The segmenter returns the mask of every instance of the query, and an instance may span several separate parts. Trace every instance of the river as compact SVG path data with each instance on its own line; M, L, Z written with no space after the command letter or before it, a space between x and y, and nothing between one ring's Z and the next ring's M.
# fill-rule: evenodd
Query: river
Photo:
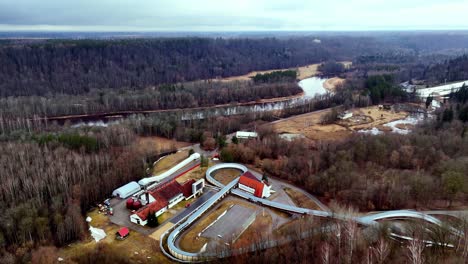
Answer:
M298 84L305 93L300 97L277 102L263 103L258 103L250 105L218 107L193 110L188 109L182 110L173 110L182 112L182 120L204 119L210 116L226 116L250 113L254 113L285 109L287 107L294 107L303 104L318 95L325 95L328 91L323 86L324 82L328 79L324 79L316 77L312 77L300 81ZM80 127L84 126L97 127L105 127L111 124L119 123L119 120L106 121L108 119L95 119L95 120L75 122L71 127Z

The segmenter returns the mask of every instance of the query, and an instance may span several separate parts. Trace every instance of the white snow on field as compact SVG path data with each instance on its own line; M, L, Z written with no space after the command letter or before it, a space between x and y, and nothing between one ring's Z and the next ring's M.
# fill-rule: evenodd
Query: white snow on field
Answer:
M452 91L456 91L460 88L466 83L468 86L468 80L465 81L449 84L434 87L419 89L418 88L417 92L421 98L426 98L431 95L447 95L451 93Z
M393 130L390 131L393 133L404 134L408 134L411 130L398 128L397 125L403 124L414 125L415 125L424 120L424 114L418 114L416 115L411 115L407 117L404 119L393 121L385 124L382 126L389 127ZM383 134L384 133L377 128L375 127L371 128L373 129L359 130L356 132L368 134L375 135Z
M417 115L411 115L404 119L398 120L384 124L384 126L392 128L392 132L394 133L403 134L407 134L411 131L406 129L401 129L396 126L402 124L415 125L424 119L424 115L423 114L419 114Z
M356 132L361 133L374 135L378 135L384 133L375 127L371 128L373 129L365 129L359 130Z

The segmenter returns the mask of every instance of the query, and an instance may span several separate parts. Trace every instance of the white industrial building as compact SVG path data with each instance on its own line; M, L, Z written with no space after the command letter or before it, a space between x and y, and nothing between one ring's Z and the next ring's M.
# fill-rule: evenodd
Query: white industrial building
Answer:
M139 191L140 191L141 187L137 182L133 181L125 185L124 185L113 191L112 195L120 198L125 199L129 197L135 193Z

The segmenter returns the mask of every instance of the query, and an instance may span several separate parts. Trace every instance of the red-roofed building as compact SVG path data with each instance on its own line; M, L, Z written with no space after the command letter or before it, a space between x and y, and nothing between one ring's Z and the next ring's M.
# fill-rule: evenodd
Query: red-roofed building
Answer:
M148 216L151 212L157 217L183 200L187 200L191 198L195 195L202 192L204 185L204 179L195 182L193 179L186 182L182 185L175 180L171 181L139 195L139 200L141 201L146 205L130 216L130 221L137 224L146 225ZM202 181L202 185L198 184ZM197 190L196 187L200 187Z
M173 180L173 181L167 183L162 186L148 192L156 199L157 201L158 197L167 201L169 205L170 208L172 204L176 204L179 202L184 198L182 193L181 186L177 181Z
M122 227L116 234L117 239L122 239L126 238L129 234L129 229L126 227Z
M251 172L248 171L241 175L239 179L238 187L242 190L243 190L252 194L257 197L262 198L269 197L270 195L271 187L263 182L257 179Z
M182 192L185 198L191 197L192 195L192 186L195 182L195 180L193 179L187 181L181 186Z

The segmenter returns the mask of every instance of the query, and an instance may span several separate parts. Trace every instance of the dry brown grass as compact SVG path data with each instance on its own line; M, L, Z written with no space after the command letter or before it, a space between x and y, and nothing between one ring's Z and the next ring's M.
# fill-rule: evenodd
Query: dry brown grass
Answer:
M171 213L170 210L174 209L172 208L170 209L157 217L158 222L159 224L163 223L167 220L173 217L174 215L174 213Z
M398 128L400 129L407 130L409 130L414 129L415 125L411 124L398 124L394 126Z
M183 150L185 151L180 151L176 153L167 156L162 159L156 163L156 164L153 168L153 174L156 175L164 172L168 170L188 157L188 150Z
M257 74L261 74L270 73L275 71L296 70L297 70L298 74L298 79L301 80L317 75L319 73L318 68L320 64L311 64L305 66L294 68L275 69L263 71L254 71L244 75L228 77L220 79L216 79L216 80L223 81L247 81ZM344 61L340 63L343 63L347 68L352 63L348 61Z
M312 216L303 216L305 217L300 217L284 224L282 225L278 228L274 230L273 231L273 235L278 238L283 238L286 236L290 236L296 234L297 234L306 230L309 230L315 225L313 221L314 220Z
M248 227L236 241L234 244L234 248L240 248L247 247L256 242L271 235L272 221L272 216L266 211L265 214L257 213L256 218L252 224Z
M316 210L320 210L320 207L312 200L306 196L306 195L299 191L291 189L292 188L287 188L287 187L283 189L285 192L298 207L306 208Z
M319 65L320 64L313 64L309 65L297 68L275 69L263 71L254 71L244 75L238 76L233 76L220 79L216 80L223 81L247 81L251 80L251 78L258 74L262 74L269 73L276 71L283 71L291 69L296 69L298 72L298 79L302 80L302 79L310 77L317 74L317 69Z
M379 110L378 106L372 106L370 107L360 108L352 111L354 116L363 115L370 117L370 121L366 123L362 124L355 125L351 123L348 124L349 128L355 131L362 129L369 129L375 127L385 129L381 127L381 126L387 123L397 120L403 119L408 116L408 112L398 112L383 110Z
M201 179L205 177L206 170L209 168L205 167L200 167L200 166L192 170L177 178L176 181L182 184L188 180L192 179L196 180Z
M174 224L170 222L168 222L158 228L157 230L150 235L148 236L157 241L161 240L160 239L161 235L173 226L174 226Z
M302 134L307 138L313 140L318 140L331 141L340 140L350 136L354 130L369 129L375 127L384 131L390 131L390 128L383 126L385 124L397 120L403 119L408 116L408 112L398 112L383 110L379 110L378 106L371 106L371 107L352 109L353 114L352 118L346 120L338 121L334 124L324 125L320 124L323 117L331 112L331 109L327 109L322 111L318 111L297 116L274 122L271 125L274 130L278 133L287 133Z
M340 87L344 82L346 80L338 77L334 77L329 79L324 82L323 87L327 90L334 93L335 92L336 92L338 87Z
M350 131L344 127L339 125L334 124L326 125L321 125L320 123L324 116L328 114L333 110L328 109L326 110L309 113L286 119L273 123L273 129L278 133L288 133L301 134L309 139L314 140L337 140L342 139L350 135Z
M191 144L192 143L177 141L161 137L138 137L137 141L137 145L138 149L144 152L149 153L155 153L160 152L165 150L182 148L183 147L190 146Z
M320 64L312 64L310 65L309 65L297 68L298 74L298 79L301 80L317 75L319 72L318 73L318 68Z
M104 229L107 235L106 238L97 243L90 237L87 237L85 240L74 243L66 247L60 249L58 255L64 259L65 263L70 263L72 258L76 258L96 248L98 244L106 244L113 251L122 253L128 256L128 261L135 263L147 263L151 262L164 263L171 263L162 253L159 248L159 244L151 238L134 231L130 231L130 236L126 239L122 241L115 239L115 234L121 227L112 223L111 223L107 216L97 213L97 210L93 210L87 214L92 217L91 226ZM139 254L135 254L136 251Z
M218 170L213 173L213 177L220 182L225 185L226 185L236 178L240 176L241 175L241 171L234 169L222 169Z

